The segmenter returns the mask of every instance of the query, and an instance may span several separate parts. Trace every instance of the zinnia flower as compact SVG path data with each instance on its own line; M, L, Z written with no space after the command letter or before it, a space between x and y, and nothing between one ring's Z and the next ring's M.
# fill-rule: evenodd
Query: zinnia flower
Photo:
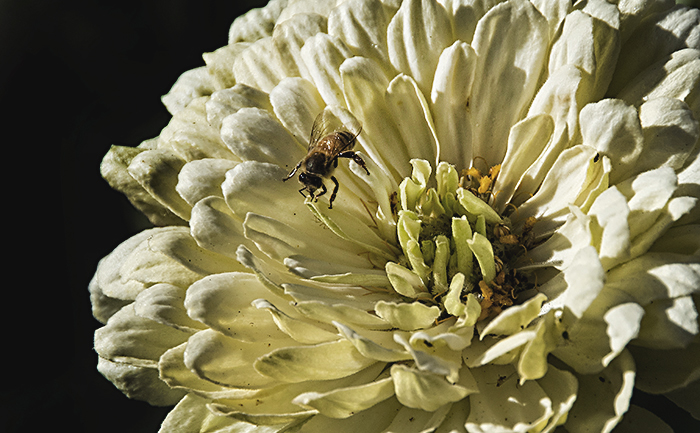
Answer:
M159 405L176 405L162 425L162 432L451 432L549 432L560 426L570 432L610 431L622 421L662 429L662 420L629 402L634 388L667 396L698 418L700 360L697 296L700 286L698 200L700 193L699 127L700 103L700 12L663 1L530 1L406 0L274 1L233 21L228 45L204 56L206 66L185 73L162 100L174 117L158 137L133 148L113 147L102 162L102 174L157 226L127 240L101 261L90 287L94 316L105 324L94 335L100 371L128 396ZM318 115L357 136L353 149L359 158L341 158L315 170L333 175L340 187L330 209L331 180L313 195L295 180L283 181L307 154L312 126ZM314 171L303 163L298 172Z

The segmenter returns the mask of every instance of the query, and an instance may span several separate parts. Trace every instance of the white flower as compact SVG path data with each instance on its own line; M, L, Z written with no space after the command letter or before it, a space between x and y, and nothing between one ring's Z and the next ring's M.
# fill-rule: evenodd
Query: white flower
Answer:
M633 388L666 395L697 417L700 363L697 304L700 279L698 117L700 113L700 12L663 1L604 2L423 0L274 1L235 20L227 46L204 56L207 66L184 73L163 101L174 117L160 136L135 148L113 147L104 159L102 174L157 226L126 241L101 262L90 288L95 317L105 324L94 336L100 371L127 395L158 405L177 404L164 422L162 432L344 432L545 432L562 425L569 432L610 431L624 418L634 428L662 429L663 421L629 403ZM340 186L331 210L328 201L333 185L317 200L300 197L298 183L282 181L307 152L312 124L319 113L360 133L354 148L368 169L342 157L333 173Z

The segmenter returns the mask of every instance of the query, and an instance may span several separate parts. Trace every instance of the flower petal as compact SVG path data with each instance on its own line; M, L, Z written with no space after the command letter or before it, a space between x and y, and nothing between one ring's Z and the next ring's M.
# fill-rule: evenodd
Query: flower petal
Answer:
M158 369L144 367L118 362L113 362L103 358L98 357L97 369L103 376L109 380L121 391L130 398L145 401L154 406L171 406L176 403L185 395L185 391L171 389L158 378Z
M292 133L298 142L308 144L313 123L317 116L324 108L324 103L320 95L312 83L302 78L284 78L270 93L270 100L275 114L285 128Z
M470 412L466 425L468 431L483 433L495 433L501 431L528 431L545 422L553 415L552 402L536 381L529 381L520 386L511 376L515 373L512 367L507 365L501 366L486 365L472 370L479 387L479 392L470 396Z
M700 20L700 10L679 6L672 9L653 15L639 25L623 45L613 79L610 86L610 93L615 94L626 84L636 77L638 72L669 55L685 48L700 48L700 35L698 31L698 24Z
M112 316L104 327L98 329L95 333L95 350L100 356L113 362L124 363L138 367L157 368L157 361L163 353L171 347L176 346L187 340L191 333L183 331L137 316L134 310L134 305L130 304ZM146 340L150 344L143 344Z
M511 335L525 328L539 315L543 302L547 299L545 295L540 293L522 304L508 308L491 321L480 333L482 341L485 336L490 334L499 335Z
M432 104L432 111L440 150L439 157L440 161L448 161L461 169L469 167L473 156L471 152L472 129L471 118L467 112L472 86L476 64L476 54L471 46L464 42L457 41L449 47L445 48L441 54L436 68L430 96Z
M191 206L194 206L198 201L210 196L224 197L221 191L221 185L225 178L225 173L237 165L237 162L223 159L201 159L188 162L183 166L178 175L178 182L176 188L177 193Z
M287 340L287 336L280 331L268 313L251 305L254 300L264 297L277 304L284 305L289 301L277 297L263 286L253 274L234 272L213 275L200 280L188 289L184 304L190 317L225 335L245 341L254 342L278 339Z
M243 160L252 160L277 164L281 166L293 163L303 157L306 147L298 141L266 110L251 107L241 109L237 112L225 118L222 124L221 136L223 140L233 153Z
M405 0L388 25L387 36L389 59L396 70L413 77L424 95L428 95L431 87L436 66L443 49L453 43L451 26L447 13L441 4L433 0Z
M344 61L352 56L351 52L341 39L321 33L308 39L301 50L301 54L312 81L323 99L327 105L335 105L345 107L346 103L343 94L343 86L339 67Z
M328 34L339 38L345 41L352 51L359 53L376 61L381 65L390 66L387 45L387 32L388 21L382 2L374 0L353 0L342 3L329 14L328 21Z
M337 389L324 393L312 392L301 394L295 398L292 402L304 407L318 410L322 415L334 418L347 418L361 411L365 410L386 399L394 395L394 387L393 380L390 378L381 379L367 384Z
M472 45L478 57L475 73L472 97L469 106L473 116L474 132L474 149L473 154L484 158L489 166L501 163L506 150L508 130L523 116L535 93L540 73L543 68L549 40L549 31L547 22L530 2L505 2L491 9L478 23Z
M349 341L343 339L333 342L314 345L290 347L277 349L257 359L254 363L255 369L262 374L275 380L294 383L310 380L329 380L342 378L353 374L373 364L377 361L362 356Z
M137 316L152 320L161 324L185 331L195 331L203 328L202 324L195 321L188 317L183 302L185 299L185 289L169 284L162 283L154 285L145 290L138 295L134 303L134 309Z
M375 310L378 316L390 323L394 327L400 329L409 331L429 327L437 318L440 314L440 309L436 306L429 307L419 302L407 303L399 303L399 304L380 301L375 306Z
M420 409L431 412L435 411L446 404L461 400L469 394L469 390L466 388L457 384L450 384L442 377L434 374L419 371L400 364L394 364L391 368L391 373L397 398L404 406Z
M631 355L625 351L609 366L599 374L593 375L578 376L579 384L578 397L567 419L566 430L572 433L580 433L593 431L610 432L619 422L629 407L629 402L635 382L635 366Z

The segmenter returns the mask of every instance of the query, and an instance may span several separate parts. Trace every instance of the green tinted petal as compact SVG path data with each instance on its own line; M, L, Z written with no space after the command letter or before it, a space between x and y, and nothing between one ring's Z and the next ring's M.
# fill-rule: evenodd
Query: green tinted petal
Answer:
M461 400L469 394L468 390L462 386L449 384L443 377L436 375L415 370L400 364L394 364L391 368L391 373L394 384L396 395L399 400L403 405L432 412L438 409L445 404Z

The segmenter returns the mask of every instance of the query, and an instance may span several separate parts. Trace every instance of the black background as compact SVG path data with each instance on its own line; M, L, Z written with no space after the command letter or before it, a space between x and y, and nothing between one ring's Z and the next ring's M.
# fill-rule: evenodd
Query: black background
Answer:
M7 253L2 261L6 273L0 299L2 318L0 408L0 432L52 431L59 428L74 432L156 432L170 408L154 408L145 403L127 399L96 371L97 356L92 349L93 331L101 325L91 317L87 286L99 260L120 243L149 224L121 195L111 190L99 175L99 162L112 144L134 146L157 135L171 117L159 101L183 71L203 65L201 54L226 44L230 22L244 11L264 4L265 0L249 1L175 0L113 1L0 0L0 135L3 181L4 248ZM690 430L688 416L663 399L647 399L637 394L634 400L657 413L680 432Z
M93 331L101 326L91 315L87 286L99 259L148 224L123 196L111 190L99 174L100 161L112 144L134 146L157 135L171 117L159 101L183 71L203 65L202 54L227 44L229 26L235 17L248 9L264 5L267 1L161 0L130 1L118 0L0 0L0 144L2 151L4 244L7 254L2 260L7 276L2 285L0 303L2 317L0 407L0 432L156 432L170 408L154 408L145 403L128 399L96 371L97 356L92 349Z

